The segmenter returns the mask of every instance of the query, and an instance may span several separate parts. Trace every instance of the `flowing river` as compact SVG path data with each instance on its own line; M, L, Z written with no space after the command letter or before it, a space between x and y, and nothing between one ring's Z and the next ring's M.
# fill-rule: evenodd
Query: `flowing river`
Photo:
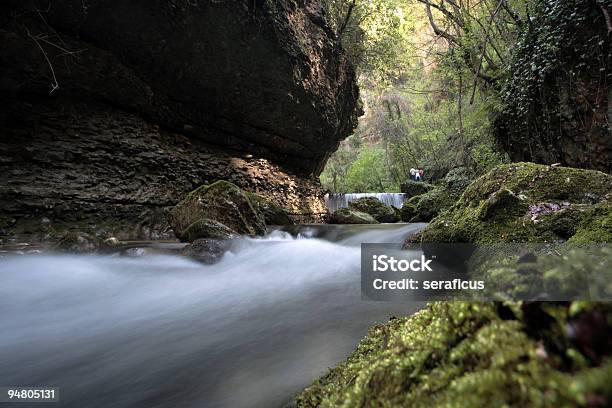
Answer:
M30 405L79 408L92 407L281 407L297 392L348 355L373 324L386 322L391 315L409 315L423 306L419 303L362 302L360 298L360 242L399 243L407 236L423 228L424 224L382 224L365 226L303 226L274 231L264 238L243 240L216 265L205 266L175 254L176 246L153 245L144 256L96 255L9 255L0 261L0 386L60 386L60 403ZM16 407L28 407L29 403L17 403Z

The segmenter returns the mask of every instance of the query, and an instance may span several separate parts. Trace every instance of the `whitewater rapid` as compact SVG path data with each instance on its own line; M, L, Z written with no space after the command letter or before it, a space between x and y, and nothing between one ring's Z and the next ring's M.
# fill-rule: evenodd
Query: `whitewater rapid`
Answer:
M153 254L137 257L110 255L77 256L48 254L9 256L0 261L0 386L60 386L60 407L267 407L280 406L290 400L291 396L348 355L373 323L386 322L391 315L405 315L414 312L421 304L362 302L360 297L359 270L360 265L359 244L363 242L401 242L408 235L422 228L422 224L397 224L388 226L354 227L301 227L293 236L278 230L264 238L241 240L217 265L205 266L177 255Z

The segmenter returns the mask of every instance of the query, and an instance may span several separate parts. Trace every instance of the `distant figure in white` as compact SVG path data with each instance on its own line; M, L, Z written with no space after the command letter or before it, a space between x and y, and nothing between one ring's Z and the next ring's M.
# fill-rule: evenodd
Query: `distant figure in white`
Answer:
M416 180L416 178L417 170L413 168L411 168L410 171L410 176L411 180Z

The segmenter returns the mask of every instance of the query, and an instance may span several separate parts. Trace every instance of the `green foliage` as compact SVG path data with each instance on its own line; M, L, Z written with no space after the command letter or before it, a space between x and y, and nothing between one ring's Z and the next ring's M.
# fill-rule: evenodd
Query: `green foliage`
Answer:
M383 11L373 7L366 21L373 26L384 26L392 13L400 25L392 24L390 30L378 33L389 38L379 43L394 49L377 60L377 68L361 70L360 86L366 112L350 141L342 144L337 153L332 156L322 176L322 183L332 191L341 192L364 188L364 183L349 182L347 178L353 163L359 156L359 146L384 150L384 172L395 186L409 179L409 170L414 167L424 168L426 181L436 181L454 167L464 167L474 174L482 174L497 165L507 162L507 156L497 150L492 131L491 115L499 109L500 101L495 87L480 80L475 81L476 73L472 71L478 59L478 45L483 42L490 15L487 11L493 2L488 0L462 11L462 25L455 27L457 42L445 42L430 34L430 24L424 5L417 1L387 2ZM487 58L484 62L482 74L501 76L501 71L493 69L494 61L506 60L516 34L514 25L508 22L508 30L501 28L509 17L505 11L502 20L494 28L486 44ZM336 5L344 5L342 9L345 14L352 1L331 1ZM434 10L434 22L447 16ZM379 183L374 185L379 192Z
M351 166L347 174L347 184L353 191L362 192L399 191L399 186L389 179L389 175L385 167L385 154L382 149L374 147L375 148L365 148L360 151L357 160Z
M330 160L324 171L321 175L321 181L325 187L335 192L399 192L399 183L395 181L389 171L387 164L387 158L384 150L378 147L365 146L356 148L345 145Z
M402 56L403 43L402 32L407 22L400 11L403 6L403 2L399 0L321 0L333 29L340 38L343 47L359 73L365 73L383 80L392 72L395 65Z

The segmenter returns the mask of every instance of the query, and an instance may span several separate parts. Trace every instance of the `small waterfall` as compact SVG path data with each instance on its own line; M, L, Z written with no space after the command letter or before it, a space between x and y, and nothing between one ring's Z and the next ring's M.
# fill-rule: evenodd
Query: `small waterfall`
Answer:
M347 207L349 202L365 197L375 197L385 204L399 208L401 208L406 195L403 193L334 193L325 195L325 203L327 208L331 213L338 209Z

